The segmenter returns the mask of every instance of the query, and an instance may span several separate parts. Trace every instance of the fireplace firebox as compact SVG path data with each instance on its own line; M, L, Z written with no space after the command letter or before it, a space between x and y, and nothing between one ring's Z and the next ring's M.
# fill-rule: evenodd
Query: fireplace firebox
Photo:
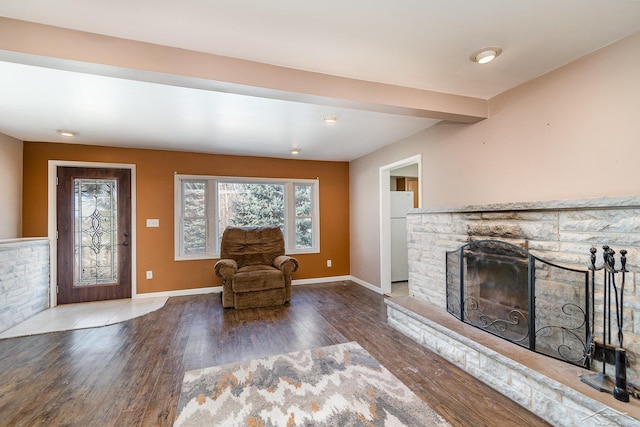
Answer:
M462 321L529 349L588 369L590 360L587 356L590 342L589 272L557 265L539 258L520 247L507 242L496 240L481 240L471 242L446 254L446 299L447 311Z

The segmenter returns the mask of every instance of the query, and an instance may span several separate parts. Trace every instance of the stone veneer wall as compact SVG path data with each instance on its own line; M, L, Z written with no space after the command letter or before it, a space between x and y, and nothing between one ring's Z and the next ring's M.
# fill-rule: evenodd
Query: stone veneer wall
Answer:
M0 241L0 332L4 331L49 307L49 241L45 239L18 239L16 240Z
M616 252L616 260L621 249L626 249L628 274L624 292L624 345L627 350L631 365L627 371L627 380L640 385L640 271L640 196L555 201L502 204L445 208L412 209L407 216L409 273L409 295L446 309L445 279L446 269L445 252L456 249L471 240L494 239L506 241L525 248L538 257L560 265L587 270L590 259L589 249L594 245L598 250L598 264L602 263L602 245L610 245ZM596 275L596 300L602 300L602 276ZM596 315L602 312L596 306ZM600 323L596 317L596 328ZM596 329L596 337L601 335Z

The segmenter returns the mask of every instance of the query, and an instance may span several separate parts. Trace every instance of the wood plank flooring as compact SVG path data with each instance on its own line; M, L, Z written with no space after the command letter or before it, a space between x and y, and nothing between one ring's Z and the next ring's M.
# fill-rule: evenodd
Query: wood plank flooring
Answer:
M184 371L351 341L356 341L454 426L546 426L545 422L441 358L424 349L386 324L386 307L381 296L349 281L294 287L290 306L236 311L222 308L219 294L213 294L170 298L165 306L157 311L129 321L105 327L0 340L0 426L169 426L173 424Z

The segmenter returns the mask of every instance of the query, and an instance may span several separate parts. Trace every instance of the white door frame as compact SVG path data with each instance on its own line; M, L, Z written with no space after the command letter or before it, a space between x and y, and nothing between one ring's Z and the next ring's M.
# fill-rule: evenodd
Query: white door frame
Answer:
M130 241L131 247L131 274L132 298L135 298L137 294L136 273L136 241L137 237L136 228L136 164L122 164L93 162L50 160L48 160L48 236L50 247L50 302L50 307L57 307L57 191L57 166L68 167L103 168L122 169L127 169L131 170L131 237Z
M390 231L391 225L390 194L390 174L391 170L396 169L415 164L418 164L418 207L422 207L422 164L421 166L422 155L419 154L414 156L380 167L379 174L380 174L379 185L380 215L380 275L381 289L383 294L387 294L391 292L391 244Z

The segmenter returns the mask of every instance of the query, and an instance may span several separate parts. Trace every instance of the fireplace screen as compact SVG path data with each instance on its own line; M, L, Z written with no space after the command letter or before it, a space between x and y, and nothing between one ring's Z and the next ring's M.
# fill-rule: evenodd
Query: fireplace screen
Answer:
M589 272L559 266L538 258L521 248L506 242L493 240L483 240L472 242L446 254L446 284L447 310L459 319L502 338L540 353L581 366L586 366L589 337Z

